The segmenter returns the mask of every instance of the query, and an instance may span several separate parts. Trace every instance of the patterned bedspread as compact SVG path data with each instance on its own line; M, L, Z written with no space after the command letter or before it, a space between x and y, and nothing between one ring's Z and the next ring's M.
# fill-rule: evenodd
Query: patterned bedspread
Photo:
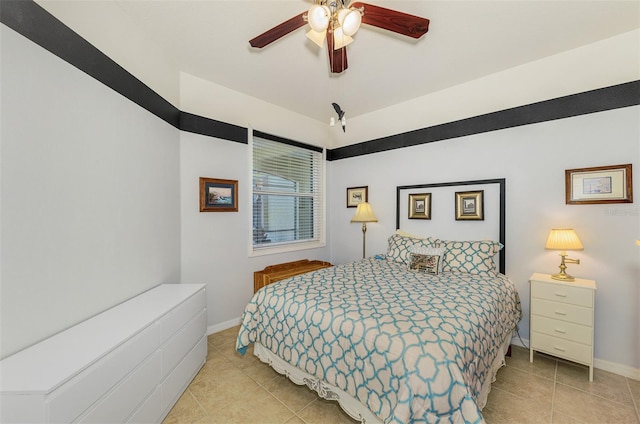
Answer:
M236 347L243 354L250 343L257 341L289 363L345 391L365 405L385 423L482 422L481 407L477 402L485 380L493 378L492 367L503 340L511 334L521 317L519 297L513 283L502 275L490 277L466 274L444 273L436 276L408 271L406 266L374 257L293 277L265 287L256 293L245 309Z

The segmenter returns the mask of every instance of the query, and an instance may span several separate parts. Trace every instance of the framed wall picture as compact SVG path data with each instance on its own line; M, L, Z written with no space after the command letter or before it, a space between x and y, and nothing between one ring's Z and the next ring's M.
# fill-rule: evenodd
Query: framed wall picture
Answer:
M238 180L233 180L199 177L200 201L200 212L238 212Z
M410 219L431 219L431 193L422 193L418 194L409 194L408 217Z
M347 188L347 208L357 207L358 203L368 202L368 185L363 187L353 187Z
M632 164L623 164L625 165L604 166L588 168L569 169L565 171L565 188L566 204L594 204L617 203L633 203L632 182Z
M457 192L455 194L455 220L484 220L484 200L483 198L484 190L477 191Z

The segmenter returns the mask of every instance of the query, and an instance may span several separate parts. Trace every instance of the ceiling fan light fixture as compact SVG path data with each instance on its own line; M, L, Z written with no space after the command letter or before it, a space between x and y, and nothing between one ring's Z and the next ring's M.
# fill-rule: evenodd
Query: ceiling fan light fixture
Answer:
M321 48L323 47L326 36L326 31L320 32L315 31L312 29L306 33L306 37L308 38L317 45Z
M317 4L312 5L307 14L307 19L309 24L314 31L318 32L322 32L327 29L330 19L331 13L330 9L326 6Z
M359 10L353 9L342 9L338 14L338 21L345 35L349 36L353 36L357 32L360 27L362 20L362 16Z
M353 38L347 35L345 35L341 27L339 27L333 30L333 38L334 42L333 47L334 50L338 50L344 47L353 42Z

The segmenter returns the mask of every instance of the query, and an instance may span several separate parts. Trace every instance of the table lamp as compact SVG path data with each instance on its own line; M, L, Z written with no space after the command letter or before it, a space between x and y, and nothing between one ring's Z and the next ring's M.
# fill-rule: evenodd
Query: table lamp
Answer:
M363 260L365 257L365 249L366 225L367 222L379 222L375 216L372 211L370 204L366 202L357 204L357 210L355 214L351 220L351 223L358 222L362 222L363 244Z
M552 229L547 240L545 247L546 249L555 250L560 250L561 262L560 267L560 272L551 276L552 279L569 282L576 281L574 277L566 273L566 263L580 264L580 260L576 259L567 258L566 250L583 250L583 245L573 229L569 228L567 229Z

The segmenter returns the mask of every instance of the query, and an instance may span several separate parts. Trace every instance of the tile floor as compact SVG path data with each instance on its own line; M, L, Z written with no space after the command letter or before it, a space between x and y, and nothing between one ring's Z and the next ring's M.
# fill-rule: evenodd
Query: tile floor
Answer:
M182 423L197 424L306 424L350 424L356 422L343 412L336 402L322 400L305 386L297 386L256 358L250 349L244 357L234 351L238 326L209 336L209 351L206 363L166 418L164 424ZM529 361L529 351L514 345L512 357L507 358L507 366L500 369L483 412L487 424L545 423L562 424L595 423L640 424L640 382L596 369L593 383L588 382L588 368L536 354L533 365Z

